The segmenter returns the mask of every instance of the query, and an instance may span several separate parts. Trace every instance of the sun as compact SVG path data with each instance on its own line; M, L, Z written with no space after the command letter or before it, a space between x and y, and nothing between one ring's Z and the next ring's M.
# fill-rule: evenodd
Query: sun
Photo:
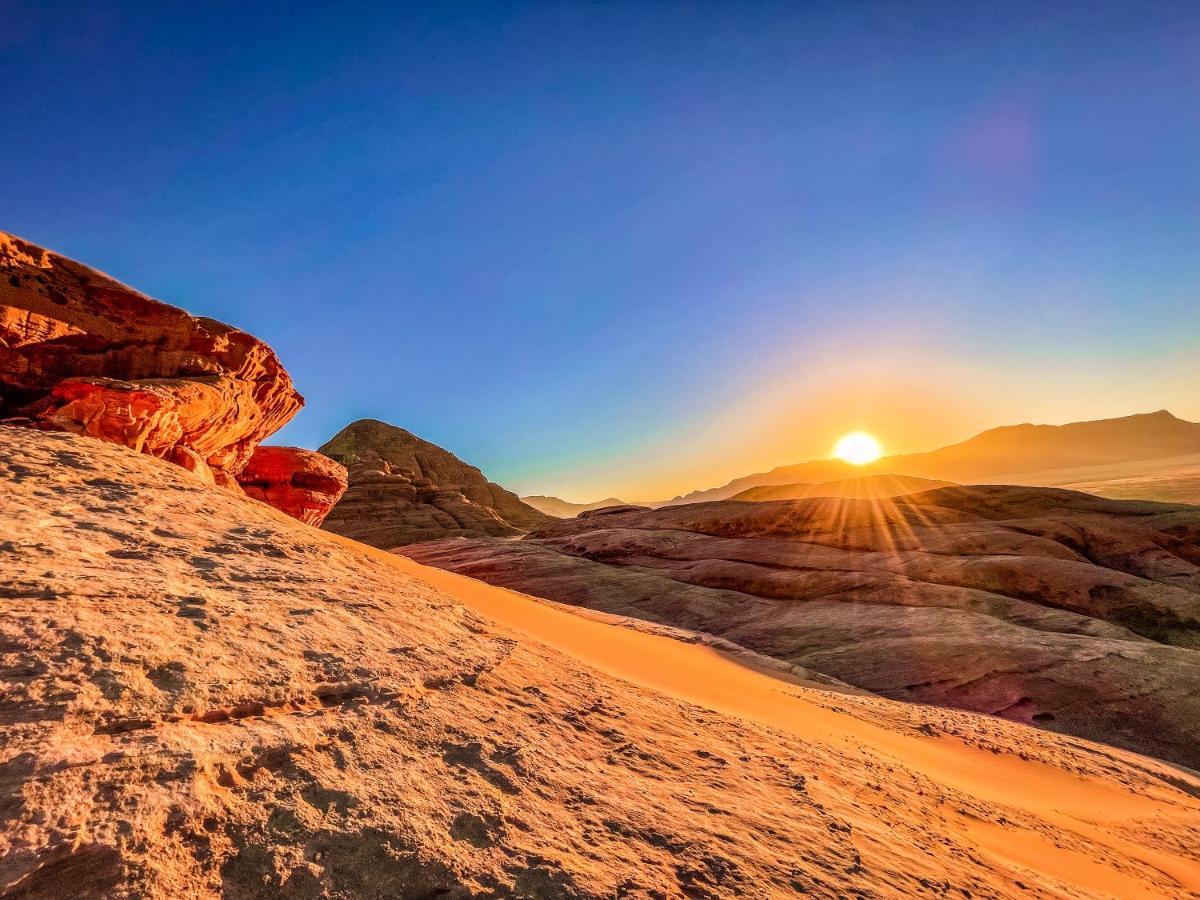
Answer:
M872 462L881 457L883 450L878 440L870 434L862 431L857 431L845 435L837 441L833 453L835 457L853 465L864 465Z

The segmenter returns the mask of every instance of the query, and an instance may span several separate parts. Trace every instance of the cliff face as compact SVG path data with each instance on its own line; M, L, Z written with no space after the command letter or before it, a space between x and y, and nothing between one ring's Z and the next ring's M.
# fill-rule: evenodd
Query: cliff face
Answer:
M502 898L692 898L896 896L1188 896L1200 889L1195 826L1200 817L1200 781L1160 763L991 718L838 692L683 633L678 640L579 615L350 543L198 480L162 461L73 435L0 427L0 603L0 812L0 894L14 898Z
M319 450L346 467L349 473L349 488L327 518L324 528L383 549L448 536L515 536L555 520L522 502L515 494L489 481L478 468L468 465L449 452L398 427L374 420L361 420L348 425Z
M750 503L730 501L664 508L603 510L549 525L518 541L438 541L403 549L413 559L545 598L714 634L763 653L889 697L984 712L1200 767L1200 508L1105 500L1065 490L992 486L946 488L890 500L820 499Z

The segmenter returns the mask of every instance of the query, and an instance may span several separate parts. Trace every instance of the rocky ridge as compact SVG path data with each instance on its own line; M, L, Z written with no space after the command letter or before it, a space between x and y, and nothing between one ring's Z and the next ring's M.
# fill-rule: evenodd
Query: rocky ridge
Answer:
M604 500L585 503L577 503L563 500L557 497L541 495L533 495L520 497L523 502L548 515L558 518L572 518L584 512L611 506L624 505L624 501L617 498L611 497Z
M321 453L344 465L349 473L349 489L325 521L325 529L383 549L454 535L512 537L555 520L521 501L515 494L488 480L478 468L468 465L451 453L396 426L367 418L350 424L319 449Z
M815 484L805 483L778 485L768 485L749 488L732 496L730 500L753 502L804 499L812 497L824 497L846 499L883 499L950 486L952 482L887 474L878 474Z

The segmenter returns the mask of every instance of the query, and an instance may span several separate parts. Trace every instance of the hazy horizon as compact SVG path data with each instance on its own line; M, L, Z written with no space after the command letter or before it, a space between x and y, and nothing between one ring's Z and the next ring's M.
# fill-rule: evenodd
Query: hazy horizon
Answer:
M392 8L351 4L294 16L285 5L162 7L131 3L91 9L15 3L0 42L12 127L2 140L6 229L101 269L151 295L243 328L273 345L309 403L272 441L316 448L351 420L369 416L395 423L455 453L510 489L577 500L665 498L784 464L826 457L840 434L865 428L892 454L933 449L1001 424L1092 420L1163 408L1199 420L1200 165L1200 12L1191 4L1106 3L1011 9L953 4L485 4Z
M544 491L516 491L522 496L548 496L571 503L584 504L611 497L634 503L639 502L654 502L671 499L694 492L724 486L740 477L798 464L837 460L832 444L827 453L815 457L790 459L756 468L743 468L718 481L708 484L700 484L669 494L636 497L611 494L583 497L565 496ZM991 429L1024 425L1041 425L1058 426L1093 420L1070 419L1060 422L1013 421L994 424L954 439L933 446L896 450L883 445L881 459L896 456L925 453L963 442ZM1112 419L1151 414L1164 411L1186 421L1193 421L1184 416L1179 416L1172 410L1160 407L1115 415L1097 417L1103 419ZM846 478L857 478L853 467L848 467ZM880 474L873 470L869 472L864 471L859 475Z

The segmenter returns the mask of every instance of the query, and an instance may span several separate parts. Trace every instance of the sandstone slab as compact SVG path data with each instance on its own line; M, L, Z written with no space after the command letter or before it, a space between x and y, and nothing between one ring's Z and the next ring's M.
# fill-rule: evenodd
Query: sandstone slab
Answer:
M0 427L0 514L7 526L0 547L0 894L15 898L502 898L707 898L948 896L1195 896L1200 889L1195 828L1200 819L1200 781L1163 763L997 719L808 687L711 649L572 614L445 572L423 580L418 566L318 531L209 485L158 459L69 434Z

